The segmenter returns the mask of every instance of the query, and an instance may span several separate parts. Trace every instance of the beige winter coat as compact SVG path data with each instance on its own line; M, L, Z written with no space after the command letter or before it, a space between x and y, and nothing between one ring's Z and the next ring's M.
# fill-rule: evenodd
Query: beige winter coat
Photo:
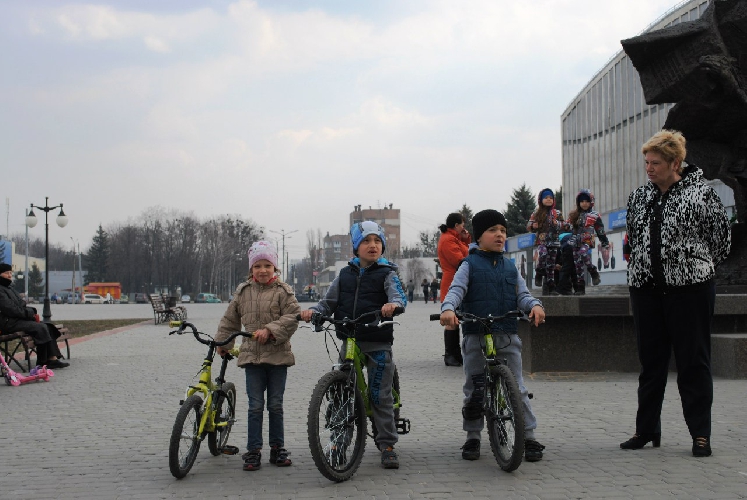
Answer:
M221 321L215 338L219 341L225 339L233 332L239 331L243 325L245 331L252 332L264 328L268 328L274 338L261 345L256 340L243 337L237 362L240 367L249 364L265 364L292 366L296 363L291 349L290 338L299 326L296 316L301 310L290 286L278 280L266 285L260 284L251 279L240 284ZM225 347L229 349L233 347L234 340Z

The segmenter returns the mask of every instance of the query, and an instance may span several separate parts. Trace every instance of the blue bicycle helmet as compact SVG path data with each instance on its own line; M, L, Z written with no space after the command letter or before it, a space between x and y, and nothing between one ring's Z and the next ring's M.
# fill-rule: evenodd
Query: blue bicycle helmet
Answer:
M350 236L354 254L358 257L358 249L362 241L369 235L373 234L379 237L382 242L382 254L386 248L386 241L384 231L380 225L373 221L364 221L353 224L350 230Z

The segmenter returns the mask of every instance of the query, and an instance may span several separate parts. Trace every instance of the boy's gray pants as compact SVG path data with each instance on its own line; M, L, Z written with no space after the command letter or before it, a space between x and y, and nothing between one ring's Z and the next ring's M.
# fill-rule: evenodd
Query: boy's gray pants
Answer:
M390 446L394 447L398 440L394 415L392 387L395 365L392 359L392 351L378 348L382 344L375 344L369 347L366 342L359 342L358 346L366 356L367 382L373 405L373 420L378 432L376 438L380 451ZM340 359L344 360L346 346L343 342Z
M462 343L463 367L465 375L465 382L463 388L464 397L463 406L471 401L482 405L485 386L484 373L485 358L482 349L484 338L482 334L465 334ZM498 356L506 360L517 381L520 390L525 422L525 439L534 439L534 430L537 424L529 399L527 390L523 383L521 352L522 343L518 335L494 334L496 348L506 345L510 337L511 344L498 352ZM463 429L468 432L467 439L480 439L480 434L484 426L484 417L472 420L463 419Z

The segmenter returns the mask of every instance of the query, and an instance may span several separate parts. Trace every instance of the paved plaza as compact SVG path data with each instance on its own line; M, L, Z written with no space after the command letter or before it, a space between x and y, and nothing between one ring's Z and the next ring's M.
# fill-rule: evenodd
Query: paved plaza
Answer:
M313 386L331 364L322 334L299 328L292 341L298 364L289 370L285 402L286 448L292 453L293 467L280 469L267 463L269 452L266 445L261 470L244 473L240 456L211 456L205 443L190 474L182 480L173 479L168 467L168 443L175 415L186 385L194 379L206 350L190 336L168 336L169 327L149 321L108 334L92 336L72 346L71 367L58 371L50 382L13 387L0 385L1 459L0 499L74 498L93 499L227 498L286 499L366 498L387 499L477 498L566 499L628 498L727 499L747 498L747 385L744 380L716 379L713 413L713 457L693 458L673 375L670 379L664 406L662 448L621 451L618 445L634 432L637 373L543 374L525 375L539 422L537 437L546 447L544 461L522 464L517 471L507 474L498 468L484 435L483 455L477 462L462 461L459 450L466 436L461 430L461 369L442 365L443 330L427 316L439 309L435 304L412 303L395 332L395 357L399 368L404 404L401 415L412 420L412 433L401 437L397 448L401 464L400 470L383 470L370 438L360 470L350 481L337 484L326 480L314 467L306 439L306 411ZM53 320L135 317L152 318L150 305L53 305ZM226 377L237 384L239 396L238 421L229 442L245 449L247 408L243 372L233 364ZM214 333L225 304L187 304L190 320L202 330ZM552 329L551 316L543 328Z

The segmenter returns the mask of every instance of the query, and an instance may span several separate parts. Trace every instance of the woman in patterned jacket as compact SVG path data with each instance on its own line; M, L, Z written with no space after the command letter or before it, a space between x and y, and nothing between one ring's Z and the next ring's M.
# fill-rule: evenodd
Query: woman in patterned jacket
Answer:
M727 214L716 192L702 181L702 171L693 165L683 168L682 163L686 156L685 139L680 132L661 130L642 146L648 182L631 193L627 207L627 228L631 254L628 266L628 283L637 338L639 360L642 366L639 378L636 430L634 436L620 445L624 449L639 449L652 441L654 448L661 445L661 411L668 374L670 355L673 349L677 366L677 381L685 419L693 441L692 452L695 457L711 456L711 409L713 397L710 351L710 323L715 303L715 269L727 256L730 250L731 236Z

